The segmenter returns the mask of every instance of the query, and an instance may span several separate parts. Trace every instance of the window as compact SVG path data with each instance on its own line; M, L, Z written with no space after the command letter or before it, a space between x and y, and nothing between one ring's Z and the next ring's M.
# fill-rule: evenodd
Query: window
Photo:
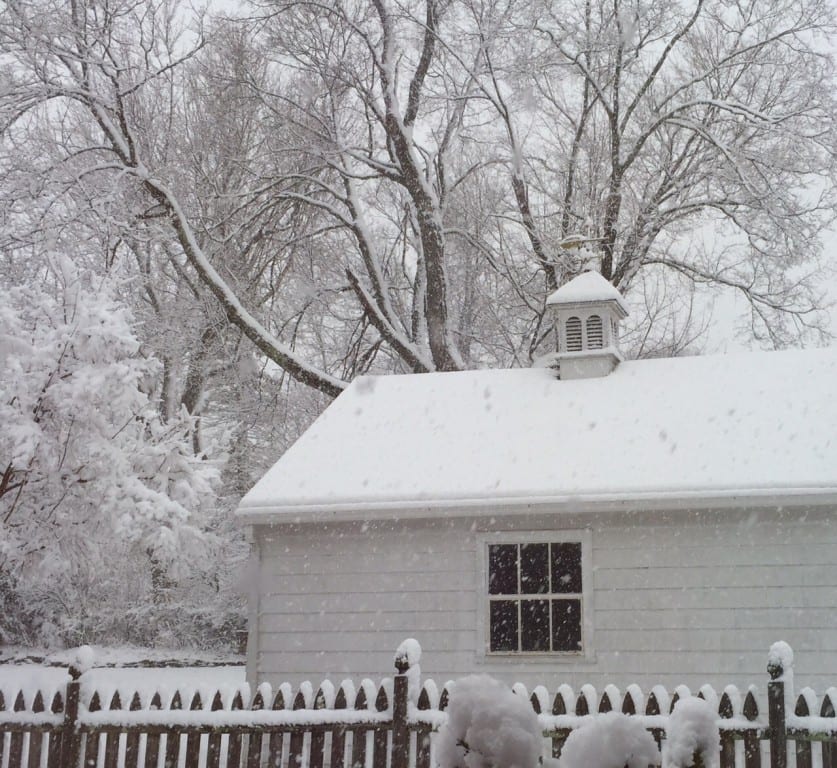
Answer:
M487 543L488 649L490 653L579 653L583 651L583 605L582 542L577 540L559 541L539 541Z

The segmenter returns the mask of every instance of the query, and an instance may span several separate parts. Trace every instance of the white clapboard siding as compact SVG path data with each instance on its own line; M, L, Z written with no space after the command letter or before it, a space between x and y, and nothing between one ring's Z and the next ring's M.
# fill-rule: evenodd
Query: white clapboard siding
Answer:
M704 629L708 630L749 629L761 628L777 632L785 631L791 623L804 618L808 627L815 629L837 630L837 610L830 608L806 608L794 607L772 608L742 608L737 610L731 618L727 612L713 608L703 609L652 609L637 611L632 608L596 612L596 633L609 630L620 631L639 629L659 631L664 629L687 630Z
M289 619L289 614L270 613L263 616L261 622L262 633L293 631L305 633L330 631L335 622L342 626L351 622L353 615L357 615L375 631L391 631L403 633L403 628L413 620L414 612L397 611L385 611L372 604L365 610L313 610L293 613L293 620ZM474 614L459 610L442 610L438 609L426 614L422 620L422 628L425 632L432 631L474 631Z
M731 510L722 514L686 512L627 519L618 515L592 517L538 516L499 517L494 521L465 518L366 525L354 524L255 529L260 577L248 675L263 680L322 678L327 673L377 677L391 666L393 650L404 637L417 637L423 648L422 671L439 682L477 671L529 685L549 679L557 684L638 684L741 685L764 681L767 648L776 640L785 640L798 650L797 683L821 688L837 681L837 527L821 513ZM483 534L499 528L511 532L583 529L591 529L592 569L584 575L593 585L591 604L584 607L592 617L591 656L496 658L481 653L485 638L480 622L483 581L476 554Z

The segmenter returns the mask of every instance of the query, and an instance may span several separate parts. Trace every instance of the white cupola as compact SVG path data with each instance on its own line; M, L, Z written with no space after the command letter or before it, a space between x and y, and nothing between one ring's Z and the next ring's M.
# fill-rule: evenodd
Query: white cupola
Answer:
M623 359L619 346L618 325L628 314L628 307L619 291L598 272L588 271L575 278L550 295L546 302L548 310L553 314L557 338L557 353L553 359L557 365L561 379L595 378L608 375Z

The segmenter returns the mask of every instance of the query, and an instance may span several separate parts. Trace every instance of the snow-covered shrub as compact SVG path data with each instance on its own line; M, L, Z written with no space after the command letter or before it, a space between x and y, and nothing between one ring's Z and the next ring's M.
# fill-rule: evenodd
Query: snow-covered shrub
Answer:
M535 768L540 761L543 739L537 717L528 701L512 692L506 685L486 675L476 675L459 679L453 688L448 705L448 722L439 732L436 753L439 768Z
M616 712L610 712L596 716L571 733L562 750L558 768L647 768L648 766L660 764L660 755L654 738L635 718Z
M706 701L695 697L691 697L678 700L670 717L666 731L666 768L688 768L695 764L696 754L705 768L717 768L719 764L719 733L717 723L717 715Z

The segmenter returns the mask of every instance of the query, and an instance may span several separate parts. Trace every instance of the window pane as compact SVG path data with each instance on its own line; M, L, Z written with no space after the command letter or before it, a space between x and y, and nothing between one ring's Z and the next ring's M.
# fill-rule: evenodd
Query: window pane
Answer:
M521 620L522 624L521 639L521 651L549 651L549 600L522 600L521 605Z
M552 601L552 650L557 651L581 651L581 604L579 599L560 599Z
M581 543L575 542L573 543L555 543L551 544L552 554L551 570L552 574L552 593L581 593L582 589L581 556Z
M521 573L520 588L521 594L545 594L549 592L549 585L548 544L540 544L520 545L520 569Z
M518 651L518 610L517 601L498 600L490 602L490 651Z
M510 545L489 545L489 594L517 594L517 544Z

